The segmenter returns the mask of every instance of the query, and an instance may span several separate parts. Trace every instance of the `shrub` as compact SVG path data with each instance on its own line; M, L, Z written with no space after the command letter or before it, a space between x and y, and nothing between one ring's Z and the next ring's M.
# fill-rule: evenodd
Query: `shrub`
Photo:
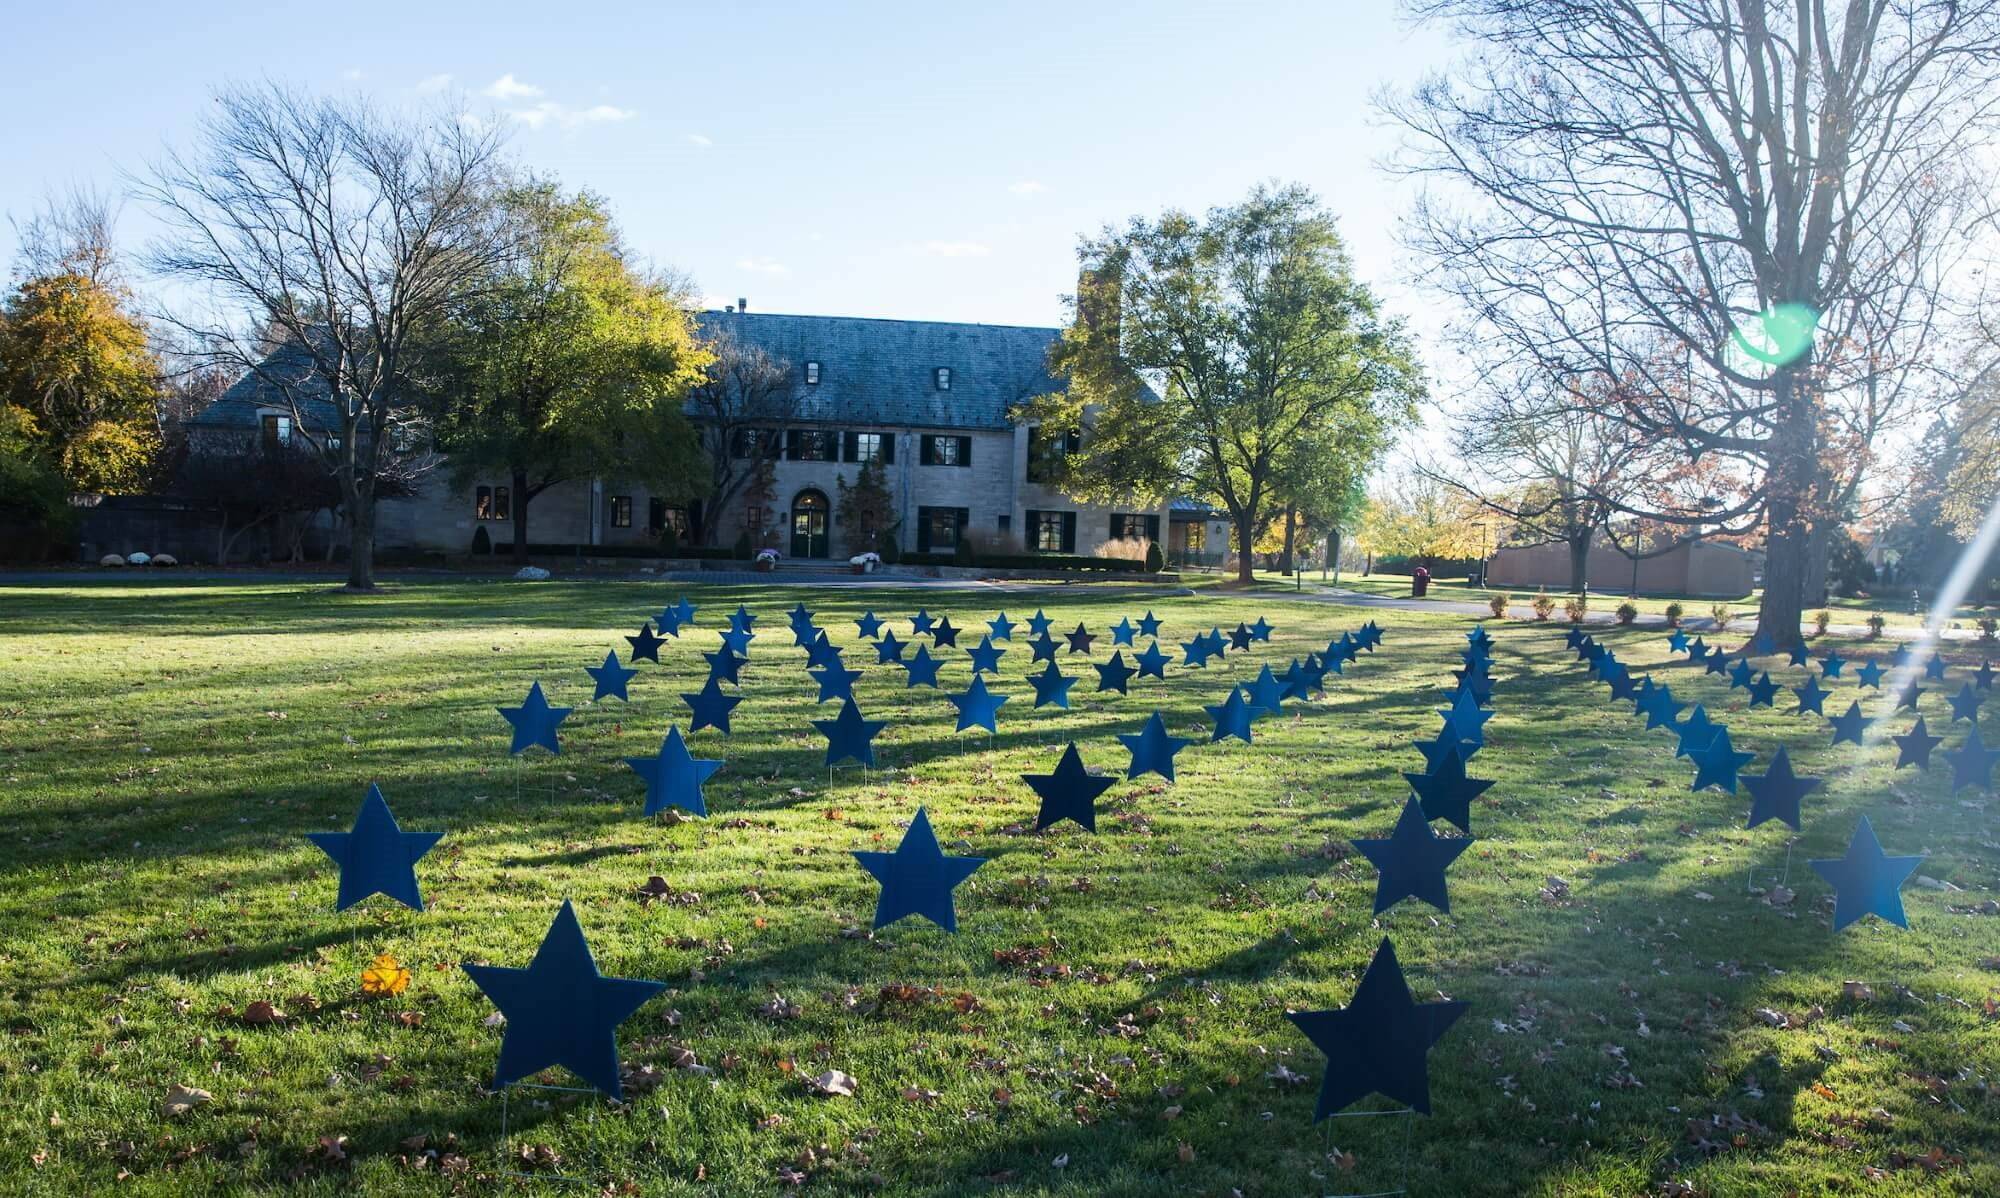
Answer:
M1093 556L1144 563L1147 559L1147 552L1151 542L1145 538L1116 538L1100 543L1093 551Z
M1886 624L1886 619L1881 613L1871 613L1866 620L1868 630L1868 639L1880 639Z
M1990 614L1980 616L1976 621L1977 626L1980 630L1980 642L1991 644L2000 638L2000 619Z
M1580 624L1586 617L1588 610L1588 600L1586 596L1578 595L1564 599L1563 607L1566 618L1573 624Z
M974 566L977 557L972 539L961 535L954 547L952 556L954 565L965 567Z
M1733 611L1725 604L1717 603L1711 606L1711 614L1716 631L1726 631L1735 617Z
M752 541L748 529L740 532L733 546L732 553L736 560L749 561L752 555Z
M677 527L669 521L663 527L659 536L659 547L663 556L677 556L679 549L679 537Z
M471 543L471 553L475 556L487 556L491 554L492 550L490 535L484 524L476 526Z
M1667 604L1664 610L1665 616L1669 627L1678 627L1686 611L1684 604L1675 601Z
M1513 600L1513 596L1503 592L1492 594L1488 600L1488 606L1494 617L1504 619Z
M1622 625L1629 625L1633 623L1639 613L1637 606L1628 600L1620 603L1615 610L1618 623Z
M895 565L901 561L902 555L899 541L893 529L878 537L878 552L883 565Z
M1546 621L1550 619L1556 604L1554 598L1545 593L1538 593L1532 602L1534 616L1537 621Z
M1812 616L1816 636L1823 636L1827 635L1831 620L1831 612L1826 609L1820 609Z
M1156 541L1148 541L1144 560L1147 572L1158 573L1164 570L1166 565L1164 552Z

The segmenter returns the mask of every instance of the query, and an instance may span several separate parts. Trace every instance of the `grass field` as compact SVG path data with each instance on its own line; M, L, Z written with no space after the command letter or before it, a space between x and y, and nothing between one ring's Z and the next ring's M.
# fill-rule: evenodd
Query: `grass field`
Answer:
M1223 593L1151 601L1170 641L1266 615L1278 631L1253 652L1104 695L1080 655L1072 711L1032 710L1023 639L1002 659L1000 735L952 732L953 707L859 644L853 617L929 610L977 632L1001 602L1018 621L1036 596L932 592L690 588L699 623L631 681L632 702L593 705L583 670L681 592L656 583L422 582L357 599L308 585L126 581L0 589L0 1020L0 1191L25 1194L496 1193L516 1169L512 1192L690 1194L1313 1195L1398 1188L1420 1195L2000 1194L2000 915L2000 835L1991 794L1949 790L1949 768L1892 773L1893 746L1830 748L1823 721L1745 705L1723 678L1669 666L1677 696L1700 699L1759 760L1787 744L1800 771L1821 776L1777 906L1745 890L1786 867L1786 828L1742 829L1747 796L1688 792L1691 769L1583 673L1554 627L1497 628L1494 715L1472 772L1498 781L1474 807L1475 845L1452 866L1449 916L1410 901L1371 919L1375 872L1346 842L1389 832L1445 696L1469 620ZM621 1029L629 1102L524 1090L487 1094L501 1034L460 962L525 965L562 899L572 898L604 972L670 983ZM1310 1121L1322 1060L1283 1011L1345 1005L1380 936L1391 936L1419 1001L1445 994L1473 1005L1430 1056L1434 1117ZM653 753L739 601L760 615L732 737L695 733L695 753L728 761L706 788L711 818L675 824L641 819L642 784L620 759ZM335 872L303 832L346 829L370 781L379 782L403 827L447 833L417 869L431 910L333 914ZM1068 824L1038 836L1022 772L1047 772L1072 737L1093 767L1123 770L1118 741L1157 707L1184 737L1177 785L1121 781L1104 795L1095 838ZM991 858L958 892L959 936L910 921L867 935L877 887L848 852L893 846L921 803L948 851ZM1256 725L1256 744L1208 744L1203 703L1375 615L1388 636L1314 700ZM802 600L849 653L863 710L888 722L876 772L825 771L812 686L783 614ZM1839 855L1864 811L1892 854L1926 853L1920 873L1963 890L1906 886L1909 932L1873 921L1831 934L1829 893L1804 860ZM571 715L561 758L511 759L501 716L537 678ZM1146 600L1076 593L1044 600L1058 630L1142 614ZM380 951L415 970L400 997L363 1000L360 971ZM1634 670L1668 663L1658 632L1605 632ZM803 1080L833 1068L858 1079L852 1097L814 1097ZM1921 707L1949 749L1961 740L1935 684ZM213 1096L181 1116L161 1109L177 1083ZM946 649L945 692L968 684L966 656ZM260 1001L285 1018L246 1020Z

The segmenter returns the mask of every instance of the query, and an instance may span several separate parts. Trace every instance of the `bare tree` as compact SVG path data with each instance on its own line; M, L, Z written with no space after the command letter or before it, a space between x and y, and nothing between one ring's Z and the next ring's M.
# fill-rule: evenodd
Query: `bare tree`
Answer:
M1439 284L1463 301L1488 352L1543 370L1628 434L1691 465L1684 489L1642 501L1601 495L1615 510L1708 533L1763 530L1768 558L1759 627L1784 644L1796 640L1812 562L1861 484L1877 434L1916 413L1948 296L1947 279L1968 250L1967 221L1985 190L1977 171L2000 97L1993 78L2000 36L1996 3L1889 0L1417 0L1416 14L1449 23L1484 47L1481 57L1384 105L1409 133L1403 167L1443 183L1412 215L1409 240L1440 263Z
M217 363L252 375L291 409L292 428L321 460L338 485L349 535L349 589L372 590L375 510L384 477L406 475L428 442L422 374L424 340L447 320L506 249L495 232L491 205L502 139L488 127L454 115L413 122L386 118L363 103L314 98L271 84L220 92L192 153L170 152L139 187L173 231L151 254L155 269L205 290L218 315L174 320L192 342L212 347Z
M688 409L698 428L710 475L703 526L703 540L713 546L725 506L742 494L760 459L774 456L783 449L776 439L782 435L782 425L798 413L798 390L791 365L723 327L709 339L713 358L705 378L691 392Z
M94 188L79 186L59 193L51 191L38 211L25 222L13 221L19 249L13 271L19 278L64 273L79 275L100 286L115 287L123 283L113 240L116 217L112 201Z

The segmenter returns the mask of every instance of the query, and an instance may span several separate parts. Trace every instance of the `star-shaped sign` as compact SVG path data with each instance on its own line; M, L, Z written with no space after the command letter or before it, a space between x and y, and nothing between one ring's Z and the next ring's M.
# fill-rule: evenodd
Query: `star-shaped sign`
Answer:
M802 621L794 619L790 626L793 636L794 647L806 648L810 651L815 642L823 637L824 633L808 618Z
M697 607L682 596L672 610L674 614L674 621L677 626L687 626L693 624Z
M1113 657L1106 662L1095 666L1099 674L1098 692L1113 691L1122 694L1128 693L1128 682L1135 672L1125 661L1121 651L1114 651Z
M952 891L984 863L986 858L945 856L922 806L894 853L855 851L855 859L882 885L872 926L879 929L911 915L920 915L951 934L957 927Z
M852 688L854 681L861 677L861 671L849 669L837 660L820 669L807 671L819 686L816 702L825 702L832 699L851 699L853 695Z
M1773 706L1776 693L1779 689L1779 684L1772 680L1768 672L1763 672L1758 679L1749 684L1750 699L1749 706L1753 708L1760 706Z
M993 645L991 637L982 637L980 644L967 650L974 676L983 673L999 674L999 659L1007 650Z
M1731 689L1748 687L1754 677L1754 672L1749 663L1749 659L1745 657L1737 660L1728 670Z
M1060 645L1044 631L1035 635L1029 642L1031 653L1031 663L1043 661L1054 662Z
M813 626L815 619L814 614L805 607L801 600L787 615L789 625L794 629Z
M722 633L720 637L723 650L729 653L747 658L750 641L754 639L755 633L748 629L731 629Z
M829 739L824 765L832 766L844 760L853 760L865 766L873 766L875 762L872 740L886 725L886 721L871 721L864 719L851 697L843 705L836 719L812 722L813 726Z
M680 694L690 709L689 731L694 732L706 727L715 727L725 735L731 735L730 715L734 708L742 702L742 696L728 694L722 690L718 678L711 674L699 692Z
M1945 679L1947 667L1947 661L1938 653L1934 652L1925 662L1925 672L1927 679L1941 681Z
M1897 770L1913 764L1924 770L1929 770L1931 753L1944 738L1928 733L1925 718L1919 715L1910 732L1906 734L1890 737L1898 748Z
M1298 701L1309 700L1313 688L1310 664L1301 663L1295 656L1277 677L1281 684L1283 698Z
M1846 712L1839 716L1828 718L1833 731L1833 739L1830 744L1836 745L1846 742L1862 745L1870 721L1862 713L1859 702L1852 702Z
M668 637L674 637L678 635L680 619L678 606L668 606L652 621L661 635Z
M1463 691L1455 693L1450 707L1437 710L1456 731L1461 739L1484 745L1483 726L1494 713L1482 710L1474 697Z
M322 832L305 834L337 864L340 874L335 911L343 911L376 894L382 894L417 911L425 910L413 866L439 841L443 832L402 832L378 787L372 782L350 832Z
M1148 647L1134 656L1138 669L1138 677L1142 678L1150 676L1165 680L1164 670L1171 658L1161 651L1156 641L1150 641Z
M1034 707L1038 708L1045 705L1052 705L1065 710L1069 708L1068 691L1077 679L1062 674L1056 662L1052 658L1041 673L1027 675L1036 690Z
M1390 941L1384 937L1349 1006L1337 1010L1288 1012L1287 1017L1328 1058L1313 1118L1316 1123L1371 1093L1379 1093L1425 1114L1431 1113L1426 1054L1469 1006L1456 1000L1418 1004L1413 1001Z
M938 671L942 663L942 659L933 658L929 655L927 647L919 644L913 656L909 659L900 663L907 671L906 689L922 685L936 688Z
M1151 638L1158 638L1161 622L1149 609L1140 620L1137 628L1138 634Z
M738 608L729 618L731 630L748 630L754 627L756 616L748 610L746 606L739 604Z
M1849 660L1840 656L1837 651L1830 651L1822 660L1823 677L1830 679L1840 677L1842 670Z
M1576 650L1583 648L1591 639L1584 631L1580 625L1572 625L1565 634L1565 649Z
M1962 689L1948 700L1951 708L1953 722L1964 720L1976 723L1983 696L1975 688L1972 683L1968 682L1962 685Z
M1454 747L1442 755L1429 772L1422 774L1404 772L1404 776L1421 802L1427 819L1445 818L1461 830L1469 833L1470 802L1494 784L1493 780L1471 778L1466 774L1464 754Z
M1009 619L1003 610L995 619L988 621L990 640L1011 640L1015 623Z
M1203 634L1206 639L1209 655L1213 657L1223 657L1226 652L1226 639L1223 633L1217 628L1211 628L1208 633Z
M1039 608L1034 615L1028 619L1027 623L1030 635L1035 636L1047 636L1053 621Z
M990 733L997 733L996 720L998 709L1009 700L1009 696L991 693L987 688L983 677L975 676L966 692L956 695L947 695L948 700L959 710L955 732L980 726Z
M959 630L952 625L947 614L932 627L933 645L937 647L956 647L956 640Z
M740 685L740 672L747 659L739 657L726 648L720 648L713 652L705 652L701 655L710 665L710 681L721 680Z
M1248 651L1254 638L1252 632L1246 624L1239 622L1235 629L1231 630L1228 636L1230 650L1241 651Z
M935 621L926 610L921 610L911 618L912 635L922 635L932 631Z
M1764 775L1743 775L1741 781L1751 794L1752 804L1746 827L1754 828L1767 821L1775 819L1787 824L1796 831L1800 829L1800 800L1819 787L1821 779L1797 776L1790 763L1787 749L1780 746Z
M1688 719L1676 727L1677 738L1676 757L1689 757L1707 746L1712 739L1717 726L1710 720L1703 705L1696 703Z
M1174 767L1174 756L1191 741L1168 734L1162 715L1156 710L1151 716L1138 734L1118 734L1118 738L1130 752L1130 761L1126 775L1127 779L1135 779L1147 773L1156 773L1171 782L1175 780Z
M1913 710L1917 708L1919 698L1925 692L1925 688L1919 687L1913 681L1903 687L1896 697L1896 709L1908 708Z
M638 671L621 665L615 651L608 651L602 666L585 667L585 671L595 682L593 702L600 701L608 697L615 697L629 702L627 683Z
M1254 640L1261 642L1269 642L1273 628L1262 615L1249 627Z
M643 624L639 634L625 637L631 647L630 660L650 660L659 664L659 648L666 642L654 634L652 623Z
M615 1028L666 986L660 982L602 976L598 970L570 903L566 899L526 970L466 963L461 967L507 1019L492 1089L498 1089L552 1066L561 1066L615 1100L622 1098Z
M1698 770L1690 790L1699 791L1710 785L1733 794L1738 788L1740 766L1754 759L1754 753L1734 751L1727 728L1718 727L1713 738L1705 748L1690 755Z
M1035 831L1040 831L1063 819L1071 820L1090 832L1095 832L1095 800L1106 790L1116 783L1116 777L1092 775L1086 770L1075 742L1069 742L1053 774L1041 775L1023 774L1022 779L1042 799L1035 826Z
M1192 668L1206 668L1210 652L1206 638L1198 634L1192 641L1182 643L1181 647L1184 654L1183 665Z
M1991 660L1982 660L1981 668L1975 673L1973 681L1981 691L1991 691L1994 687L1996 672Z
M1639 684L1626 666L1620 664L1604 678L1610 687L1611 696L1614 701L1636 697Z
M1987 749L1983 744L1979 728L1975 723L1964 742L1956 749L1947 751L1946 755L1953 767L1953 792L1970 785L1985 789L1990 786L1991 773L1996 760L2000 760L2000 750Z
M1408 797L1392 835L1383 839L1354 839L1353 847L1375 865L1379 873L1373 912L1378 915L1405 897L1415 897L1447 913L1450 909L1444 870L1474 842L1469 838L1439 838L1434 832L1417 799Z
M1673 698L1670 684L1658 686L1647 698L1643 710L1645 718L1644 728L1649 731L1658 727L1675 728L1679 712L1688 705Z
M1706 674L1723 674L1731 672L1727 656L1719 648L1710 653L1704 664ZM1732 680L1732 690L1736 686Z
M878 656L878 665L893 662L900 663L906 643L897 640L893 631L885 632L876 645Z
M875 639L881 634L882 622L871 609L856 621L859 635L864 638Z
M1697 636L1687 649L1690 661L1694 663L1703 663L1710 654L1709 648L1701 637Z
M1068 652L1072 654L1090 654L1095 637L1083 623L1079 623L1076 629L1066 636Z
M1793 644L1787 651L1788 665L1803 667L1809 666L1809 658L1806 648L1802 642Z
M1824 715L1823 700L1832 693L1819 686L1819 677L1809 675L1805 685L1791 688L1799 700L1794 714L1812 713Z
M1449 753L1456 752L1464 761L1469 761L1480 747L1464 740L1458 736L1453 726L1447 721L1432 740L1414 742L1426 760L1425 773L1434 773Z
M1683 629L1676 627L1669 637L1670 650L1677 653L1686 651L1691 641Z
M1233 737L1247 743L1252 743L1252 714L1249 704L1245 701L1240 687L1232 686L1223 704L1204 707L1215 723L1210 743Z
M557 729L570 713L572 708L549 706L539 681L535 681L520 707L502 707L497 709L513 728L513 734L510 754L519 754L531 747L540 746L552 753L560 753Z
M1282 703L1284 696L1284 688L1273 673L1269 665L1265 664L1256 678L1245 688L1246 698L1258 718L1282 714Z
M842 664L843 649L833 644L824 631L815 630L815 637L808 647L808 669L817 669L832 665Z
M1863 687L1879 689L1881 679L1887 671L1876 661L1870 660L1865 662L1860 668L1857 675L1858 684Z
M1117 624L1110 626L1114 646L1135 646L1134 638L1137 631L1128 617L1123 617Z
M695 816L706 817L708 813L702 791L702 784L723 766L723 761L696 759L690 753L678 727L671 727L655 757L625 757L626 764L646 782L646 796L643 814L652 816L670 807L677 807Z
M1861 817L1842 859L1809 860L1809 866L1836 890L1833 928L1836 932L1872 913L1905 929L1908 925L1900 894L1900 886L1924 859L1920 856L1887 857L1867 816Z

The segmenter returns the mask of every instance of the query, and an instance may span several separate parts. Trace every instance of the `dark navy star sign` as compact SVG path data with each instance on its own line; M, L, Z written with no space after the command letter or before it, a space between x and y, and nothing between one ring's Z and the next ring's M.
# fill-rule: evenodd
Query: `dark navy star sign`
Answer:
M1764 776L1744 775L1741 780L1752 796L1752 806L1748 817L1747 828L1754 828L1774 818L1796 830L1800 829L1800 800L1820 785L1821 779L1796 776L1789 759L1788 750L1780 746Z
M443 832L402 832L377 786L371 784L350 832L325 832L305 834L339 866L340 876L335 911L343 911L378 892L417 911L425 910L413 866L442 838Z
M692 758L678 727L671 727L656 756L624 758L626 764L646 782L645 815L654 815L670 807L677 807L695 816L706 817L708 813L702 791L702 784L723 766L723 761Z
M1175 780L1174 756L1191 741L1173 736L1167 732L1161 713L1154 711L1139 734L1118 734L1118 738L1127 748L1131 757L1126 776L1130 780L1148 773L1157 773L1171 782Z
M1064 819L1069 819L1091 832L1095 832L1095 800L1118 780L1113 776L1094 776L1086 770L1075 742L1070 742L1054 772L1046 775L1021 775L1022 779L1042 799L1034 830L1040 831Z
M855 859L882 885L872 926L878 929L911 915L923 916L947 932L956 932L956 918L951 891L985 863L985 858L944 855L924 809L920 807L907 833L894 853L855 851Z
M1390 941L1384 937L1349 1006L1339 1010L1290 1012L1287 1016L1328 1059L1313 1121L1317 1122L1371 1093L1380 1093L1419 1112L1431 1113L1426 1054L1469 1006L1461 1001L1414 1003Z
M542 746L552 753L560 754L557 729L572 711L569 707L550 707L537 680L520 706L511 708L503 707L497 709L514 729L510 754L519 754L532 747Z
M1373 910L1378 915L1405 897L1415 897L1445 912L1450 912L1445 869L1474 842L1469 838L1440 838L1434 833L1419 801L1408 797L1395 829L1387 839L1356 839L1353 846L1377 867L1379 875Z
M831 766L849 758L865 766L874 766L872 740L886 725L886 721L871 721L864 719L851 697L844 704L834 720L812 721L812 725L829 739L824 764Z
M1810 867L1837 890L1832 928L1836 932L1872 913L1905 929L1908 925L1899 892L1902 884L1924 859L1920 856L1889 857L1885 853L1865 814L1860 820L1843 859L1809 860Z
M595 684L593 703L612 696L628 702L627 683L638 671L621 665L615 651L608 651L602 666L585 667L586 673L591 676Z

